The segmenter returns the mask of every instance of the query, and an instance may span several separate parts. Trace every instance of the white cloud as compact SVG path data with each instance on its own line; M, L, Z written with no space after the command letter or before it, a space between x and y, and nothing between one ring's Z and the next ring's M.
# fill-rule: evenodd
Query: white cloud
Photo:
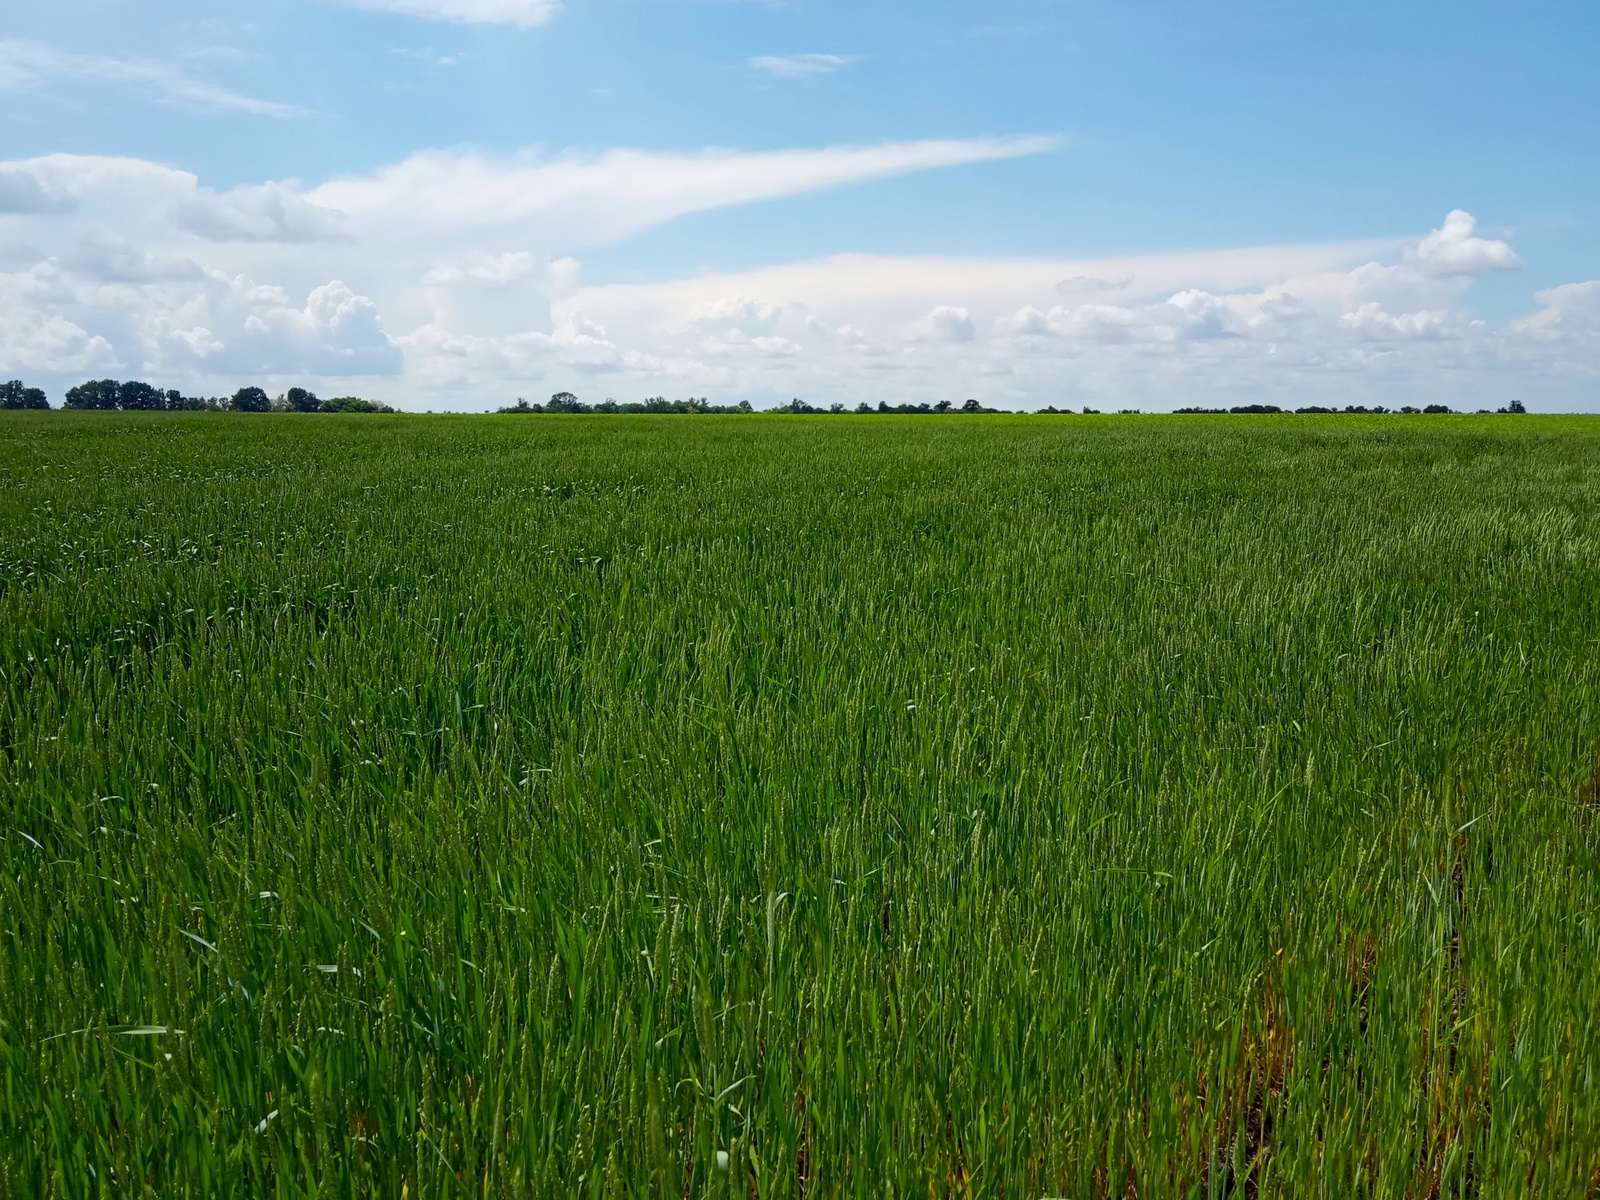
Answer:
M1425 275L1436 277L1473 276L1491 272L1518 269L1523 264L1507 242L1476 237L1477 220L1467 212L1455 210L1448 215L1442 227L1430 233L1407 252L1404 263Z
M608 373L619 369L629 362L629 356L609 339L605 328L587 320L581 314L573 313L558 324L546 341L560 365L585 373Z
M934 339L946 342L971 342L976 334L976 327L967 309L942 304L934 308L927 317L927 325Z
M117 217L143 218L154 210L194 196L199 183L193 174L141 159L55 154L12 163L0 163L0 173L26 175L57 199L56 208L78 212L83 218Z
M797 54L756 56L749 59L749 65L754 69L775 78L789 80L811 79L834 73L857 60L853 56L813 53Z
M1011 314L998 317L994 327L1002 336L1055 337L1090 343L1170 343L1182 340L1233 336L1244 324L1237 299L1220 297L1200 289L1188 289L1176 293L1163 303L1139 307L1107 304L1057 305L1046 311L1028 305Z
M698 276L670 282L586 287L556 309L581 311L607 326L612 340L658 359L662 378L694 380L691 391L777 400L797 395L845 402L981 397L1020 408L1073 402L1170 408L1181 404L1265 401L1288 405L1443 402L1460 407L1500 406L1511 379L1522 396L1563 395L1531 330L1562 329L1562 362L1600 366L1600 324L1600 283L1540 293L1541 313L1496 330L1457 307L1471 277L1426 274L1410 262L1426 237L1380 243L1244 248L1233 251L1102 260L896 258L850 255L729 275ZM696 322L715 312L743 321L747 297L759 297L762 311L775 314L764 336L789 338L796 352L780 360L761 354L752 339L694 336Z
M1544 339L1552 339L1569 335L1600 334L1600 280L1563 285L1535 293L1534 301L1541 306L1538 311L1518 320L1512 325L1515 331Z
M114 84L128 87L163 102L203 112L228 112L282 118L307 115L307 110L291 105L263 100L196 79L167 64L73 53L26 41L0 39L0 90L20 92L41 90L58 81L86 84Z
M373 174L334 180L306 193L309 202L345 213L360 226L457 234L503 226L539 231L545 241L572 246L608 243L688 213L820 190L931 169L1039 154L1059 145L1053 137L1022 137L901 143L748 153L714 149L695 154L618 150L596 155L492 155L470 150L423 152Z
M18 168L0 169L0 214L37 214L72 211L73 199L65 192L47 184L31 172Z
M801 346L787 338L768 336L751 336L741 329L736 328L717 336L704 339L698 345L700 352L712 357L737 357L747 353L766 358L788 358L801 354Z
M1056 307L1048 313L1048 325L1051 332L1068 340L1105 344L1149 340L1140 338L1140 314L1132 309L1114 305L1085 305L1074 308Z
M1045 336L1051 333L1048 313L1027 304L1012 315L997 316L995 323L996 330L1002 334Z
M59 261L78 276L104 283L140 284L160 282L194 282L204 277L203 269L190 259L154 251L116 236L92 232L82 237L64 253Z
M103 371L116 364L116 354L109 342L88 332L61 315L6 303L0 305L0 361L9 375L37 372L56 373L65 371L88 375ZM8 291L0 276L0 297Z
M547 24L562 8L560 0L336 0L348 7L465 24L506 25L519 28L533 28Z
M744 330L769 328L782 313L782 306L769 304L743 297L722 297L714 301L698 306L689 316L689 322L695 326L736 328Z
M222 195L205 192L174 209L175 222L181 229L211 241L270 242L288 243L348 240L348 220L337 210L313 204L297 194L292 184L270 183L243 187Z
M150 314L146 333L155 352L151 366L201 368L210 373L224 372L243 377L272 376L372 377L398 375L403 365L401 351L382 329L375 303L336 280L312 290L302 307L281 289L257 285L243 277L227 280L211 277L202 298Z
M474 397L489 389L520 386L552 376L599 376L628 371L658 379L673 372L670 364L653 356L624 350L609 339L605 329L575 312L567 315L551 332L529 331L501 337L485 337L455 332L435 324L426 325L398 340L405 352L408 373L433 390L448 392L461 388L471 389Z
M581 285L582 265L581 261L571 256L563 256L550 263L548 269L548 275L550 294L553 300L564 299L576 292Z
M1367 339L1382 340L1394 338L1427 339L1440 339L1452 335L1450 313L1438 310L1425 310L1393 316L1384 311L1377 302L1367 302L1354 311L1344 314L1340 319L1341 327Z
M1495 328L1473 319L1465 304L1473 264L1506 263L1508 251L1454 217L1433 237L1099 259L844 256L658 282L589 284L571 251L615 241L688 212L1041 148L1049 142L928 142L803 151L494 156L466 150L418 155L380 171L310 187L281 181L214 194L187 172L138 160L57 155L0 165L25 210L2 215L6 252L0 260L0 373L62 389L91 373L120 374L217 395L247 382L327 384L418 406L488 407L543 388L583 391L584 379L618 397L670 393L760 402L967 399L1022 407L1074 403L1155 407L1265 399L1280 403L1413 403L1428 397L1459 406L1499 406L1511 381L1522 398L1569 396L1600 374L1600 280L1541 291L1530 315Z
M1594 395L1594 385L1600 378L1600 280L1591 280L1543 290L1535 294L1538 310L1512 323L1511 334L1518 341L1535 347L1550 376L1562 379L1577 379L1587 395Z
M1209 338L1229 336L1233 332L1237 317L1234 309L1228 301L1201 289L1188 289L1174 294L1166 303L1165 308L1175 311L1178 315L1176 322L1164 323L1161 327L1171 329L1173 337Z
M497 254L470 254L455 261L434 267L423 279L427 285L440 287L458 284L468 281L502 287L534 277L547 267L536 255L526 251L514 251Z
M1316 311L1298 297L1280 288L1269 288L1264 291L1254 312L1245 314L1245 323L1250 330L1271 335L1281 333L1293 335L1316 317Z
M1061 281L1056 286L1056 290L1065 295L1077 295L1124 291L1134 284L1134 276L1124 275L1114 279L1103 279L1093 276L1079 275Z
M170 371L178 384L235 371L265 372L275 360L284 372L365 370L382 379L402 368L401 355L433 355L488 371L540 362L581 370L669 370L656 355L636 352L550 311L581 287L581 266L568 250L611 242L689 212L809 191L940 166L1038 152L1054 144L1048 139L989 139L743 154L731 151L496 156L469 150L419 154L388 168L311 187L283 180L214 193L188 172L136 159L54 155L0 165L8 208L5 269L22 269L14 279L40 314L57 316L110 345L127 370ZM697 319L707 332L741 331L737 352L767 358L797 358L800 342L770 332L782 306L711 295L706 312L677 314L680 329ZM322 287L343 279L355 307L321 330ZM76 371L83 358L64 335L40 343L60 347L58 375ZM419 364L407 377L427 383L457 376ZM41 357L12 348L7 354L37 371Z
M267 314L255 313L246 322L247 344L261 351L257 370L274 374L288 358L296 371L319 375L363 375L398 374L403 363L398 349L382 329L377 307L371 299L357 294L340 282L335 280L312 291L303 309L281 309Z

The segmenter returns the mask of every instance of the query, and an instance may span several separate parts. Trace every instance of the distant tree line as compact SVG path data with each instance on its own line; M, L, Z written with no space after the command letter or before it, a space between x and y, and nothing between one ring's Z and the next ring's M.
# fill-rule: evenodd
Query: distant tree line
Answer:
M528 414L564 414L601 413L715 414L724 415L752 413L754 409L747 400L732 406L715 406L704 398L669 401L662 397L653 397L641 402L620 402L610 399L592 405L582 402L569 391L554 394L547 403L531 403L520 397L514 405L497 410L497 414L517 415Z
M958 412L963 413L993 413L1001 410L987 408L974 399L969 399L958 407L952 401L946 400L931 404L925 402L916 404L904 403L895 406L881 400L876 407L864 402L859 404L853 410L840 403L834 403L825 410L811 405L799 399L794 399L788 404L778 407L775 411L780 413L801 414L837 414L852 413L858 415L894 414L907 415L934 415Z
M756 411L747 400L731 406L714 405L704 398L669 401L662 397L650 398L642 402L621 402L610 399L591 405L583 402L570 392L554 394L547 403L531 403L520 397L514 405L496 410L498 415L591 413L608 414L637 413L717 414L724 415L750 414ZM978 401L970 399L958 408L951 402L891 405L881 401L876 407L863 402L853 410L838 402L825 409L813 406L799 399L793 400L770 411L782 414L901 414L988 413L999 411L982 406Z
M747 401L734 406L717 406L702 398L670 401L658 396L641 402L620 402L610 399L592 405L584 402L568 391L554 394L547 403L532 403L520 397L514 405L498 409L497 414L672 413L744 414L756 412ZM768 412L783 414L810 415L933 415L957 413L980 414L1008 411L986 407L973 398L958 406L952 402L891 404L880 401L876 406L863 402L852 409L839 402L822 409L797 398ZM1290 409L1264 403L1222 408L1186 407L1175 410L1179 414L1203 415L1270 414L1338 415L1347 414L1453 414L1450 406L1435 404L1420 408L1408 405L1394 410L1381 406L1347 406L1343 408L1312 406ZM1074 410L1051 406L1035 411L1040 415L1070 415ZM1526 413L1524 403L1513 400L1498 413ZM1121 415L1140 415L1142 410L1130 408L1118 410ZM1082 407L1082 414L1099 414L1098 408Z
M78 384L66 393L64 408L78 410L209 412L391 413L396 411L384 403L349 396L324 399L298 386L275 398L257 386L242 387L230 398L185 396L177 390L162 390L146 382L103 379ZM671 401L659 396L639 402L620 402L609 398L596 404L584 403L571 392L558 392L545 403L531 403L520 397L514 405L496 410L500 414L749 414L756 411L747 400L734 405L715 405L702 397ZM971 398L958 406L951 401L873 405L863 402L852 409L838 402L822 409L797 398L771 412L804 415L859 414L937 415L955 413L978 414L999 412ZM1291 410L1265 403L1221 408L1185 407L1174 410L1179 414L1211 415L1258 414L1338 415L1343 414L1450 414L1456 411L1445 405L1405 406L1393 411L1385 406L1303 407ZM50 409L46 392L14 380L0 385L0 409ZM1495 412L1521 415L1528 411L1522 401L1513 400ZM1071 413L1051 406L1036 411L1043 415ZM1122 409L1123 414L1139 414L1139 409ZM1100 410L1084 407L1083 414L1095 414Z
M254 413L281 412L365 413L395 411L380 402L346 396L324 401L306 389L295 387L274 399L264 389L254 386L240 388L231 398L185 396L177 390L163 390L143 381L90 380L70 389L66 394L64 408L78 410L156 411L176 412L223 411ZM34 388L25 390L43 401L43 393ZM49 407L46 401L26 407ZM5 386L20 389L21 383ZM6 403L5 407L25 407Z
M1293 412L1298 415L1385 414L1452 414L1455 410L1446 405L1434 404L1423 407L1405 406L1395 410L1382 406L1347 406L1342 409L1332 407L1310 406L1289 410L1271 405L1254 404L1229 408L1184 407L1174 411L1179 414L1225 415L1230 414L1277 414ZM1513 400L1506 406L1494 411L1504 414L1525 414L1527 410L1521 400ZM1490 410L1478 410L1484 414Z
M0 385L0 409L46 409L50 407L46 395L41 389L26 387L21 381L13 380Z

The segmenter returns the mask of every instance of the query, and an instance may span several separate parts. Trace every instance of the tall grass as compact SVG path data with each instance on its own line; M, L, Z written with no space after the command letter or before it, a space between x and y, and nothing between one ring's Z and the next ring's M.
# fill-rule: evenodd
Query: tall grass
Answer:
M1600 422L1573 419L583 418L373 420L5 415L0 446L0 1196L106 1196L1586 1196L1600 1167L1600 810L1593 798L1600 716Z

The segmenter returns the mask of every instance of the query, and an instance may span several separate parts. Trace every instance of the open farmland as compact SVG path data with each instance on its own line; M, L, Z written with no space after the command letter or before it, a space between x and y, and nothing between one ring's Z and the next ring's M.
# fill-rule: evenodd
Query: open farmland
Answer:
M0 1196L1288 1196L1585 1196L1600 1175L1600 797L1600 420L1527 417L375 418L6 414L0 441Z

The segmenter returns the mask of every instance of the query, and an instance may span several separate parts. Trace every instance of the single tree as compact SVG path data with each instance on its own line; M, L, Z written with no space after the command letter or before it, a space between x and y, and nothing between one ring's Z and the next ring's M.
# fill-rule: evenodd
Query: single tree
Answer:
M232 410L238 412L263 413L271 411L271 399L261 387L245 387L238 390L233 397L230 406Z
M117 407L129 411L159 411L166 407L164 394L150 384L137 381L129 381L121 384L118 390Z
M303 388L295 387L289 389L286 395L287 404L290 411L301 412L319 412L321 407L321 402L315 394Z
M111 410L117 407L121 384L115 380L108 379L96 381L88 381L69 390L66 395L65 407L77 409Z

